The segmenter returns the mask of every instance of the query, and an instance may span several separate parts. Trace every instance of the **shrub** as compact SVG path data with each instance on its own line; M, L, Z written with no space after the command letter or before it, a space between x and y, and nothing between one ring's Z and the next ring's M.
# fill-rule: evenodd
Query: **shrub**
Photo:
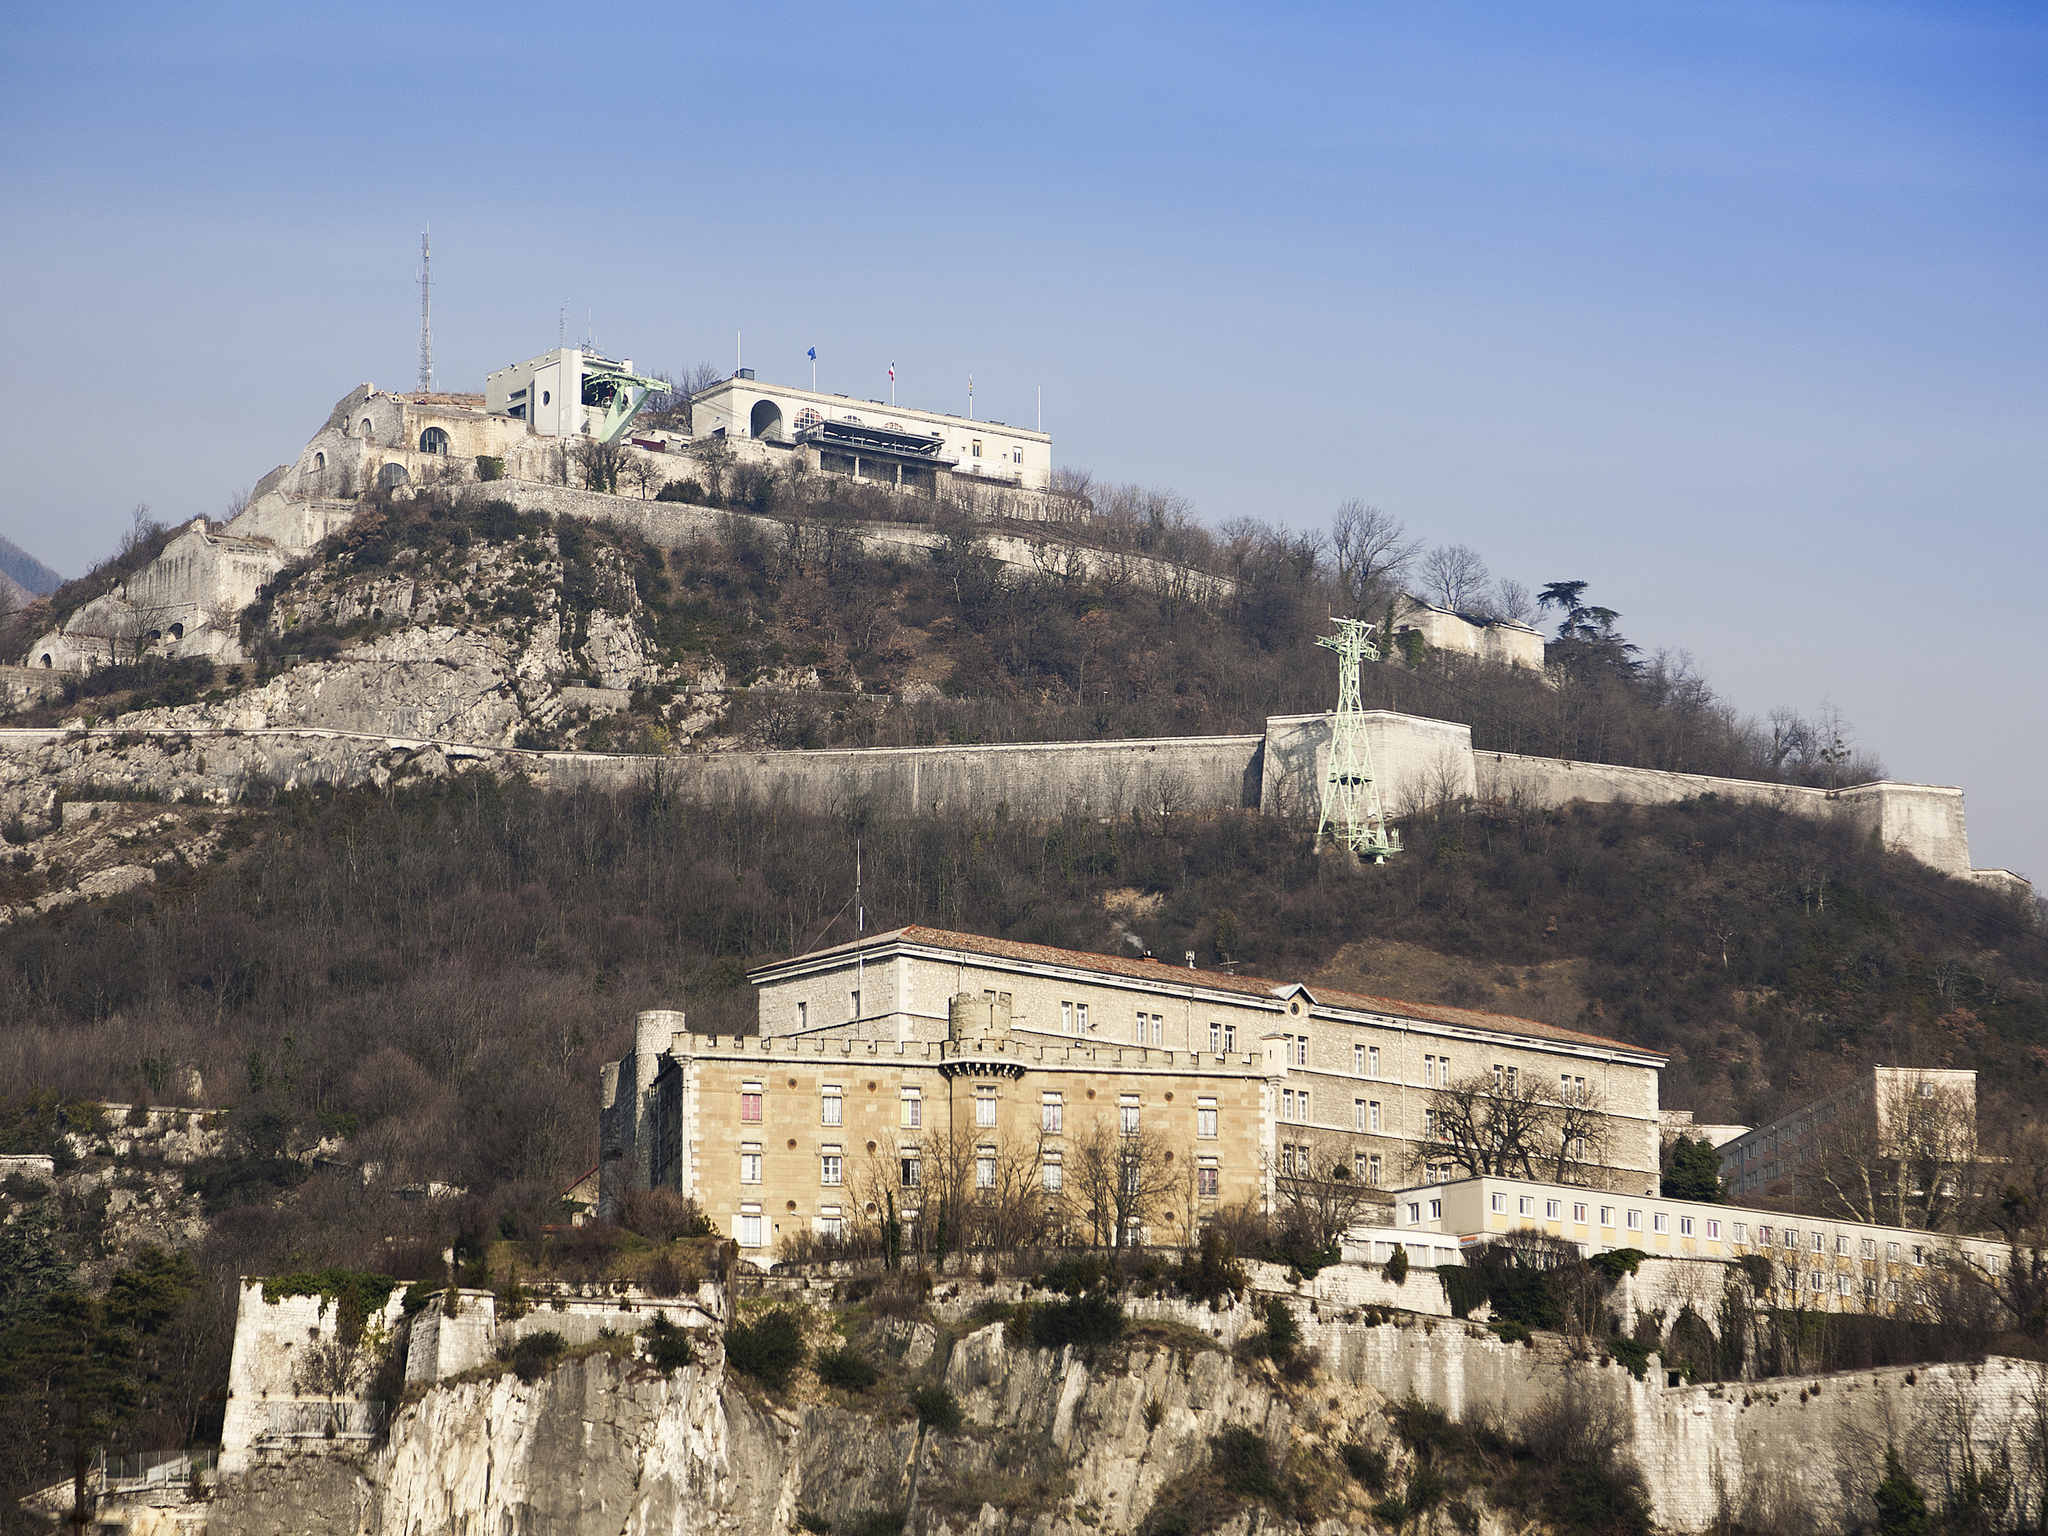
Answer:
M872 1510L855 1515L849 1520L838 1536L902 1536L906 1521L906 1512L899 1510Z
M1347 1469L1353 1478L1371 1493L1384 1492L1390 1461L1385 1451L1357 1442L1350 1442L1343 1447L1342 1454Z
M1903 1465L1895 1449L1887 1446L1883 1477L1873 1492L1879 1536L1929 1536L1934 1527L1925 1496Z
M830 1521L816 1512L800 1507L796 1513L795 1520L798 1528L814 1536L830 1536L832 1529Z
M958 1430L962 1421L961 1410L953 1394L942 1385L933 1384L916 1389L912 1394L912 1405L920 1422L939 1432L953 1432Z
M689 1331L662 1316L656 1316L642 1335L647 1358L655 1368L666 1373L681 1369L694 1361L694 1349Z
M1148 1398L1143 1412L1144 1422L1148 1431L1156 1430L1163 1421L1165 1412L1164 1405L1156 1398Z
M1282 1491L1274 1471L1270 1452L1264 1437L1247 1428L1239 1426L1223 1430L1212 1442L1212 1466L1223 1486L1231 1492L1247 1498L1275 1501Z
M1399 1285L1405 1282L1410 1269L1410 1261L1404 1244L1396 1243L1383 1271L1386 1279L1392 1284Z
M1183 1260L1172 1277L1175 1288L1192 1299L1209 1303L1213 1308L1226 1298L1241 1294L1247 1285L1247 1274L1236 1258L1229 1237L1212 1225L1203 1229L1198 1254L1191 1260Z
M1262 1351L1277 1364L1283 1365L1292 1360L1300 1344L1301 1330L1292 1310L1281 1297L1269 1297L1265 1304L1265 1326L1261 1343Z
M852 1348L843 1346L819 1353L813 1365L819 1380L825 1385L849 1392L865 1391L874 1386L880 1376L876 1367Z
M753 1377L773 1393L785 1390L792 1372L803 1364L806 1352L801 1327L792 1312L778 1307L762 1315L751 1324L733 1324L726 1332L727 1363L731 1368Z
M566 1342L560 1334L551 1330L541 1330L524 1335L503 1354L521 1381L530 1383L539 1379L566 1347Z
M1488 1290L1485 1279L1473 1269L1463 1265L1440 1266L1435 1272L1444 1291L1453 1316L1461 1319L1467 1317L1472 1310L1488 1299Z
M621 1199L620 1226L657 1243L666 1243L679 1239L710 1235L715 1230L695 1200L674 1191L665 1189L631 1190Z
M1093 1254L1084 1254L1061 1258L1035 1276L1032 1283L1039 1288L1074 1297L1106 1286L1112 1277L1112 1271L1106 1259Z
M502 479L505 475L505 463L503 457L490 455L478 455L475 460L478 480L488 482Z
M1083 1350L1113 1343L1122 1335L1125 1325L1124 1309L1120 1301L1106 1295L1084 1295L1070 1299L1047 1302L1020 1309L1018 1318L1024 1325L1025 1338L1035 1348L1056 1349L1071 1345Z
M1643 1251L1629 1248L1604 1252L1591 1256L1587 1261L1590 1266L1604 1277L1610 1285L1617 1282L1623 1276L1637 1273L1641 1261L1647 1256Z
M1603 1347L1610 1356L1623 1365L1639 1380L1644 1379L1647 1369L1649 1349L1642 1343L1632 1339L1617 1337L1606 1340Z

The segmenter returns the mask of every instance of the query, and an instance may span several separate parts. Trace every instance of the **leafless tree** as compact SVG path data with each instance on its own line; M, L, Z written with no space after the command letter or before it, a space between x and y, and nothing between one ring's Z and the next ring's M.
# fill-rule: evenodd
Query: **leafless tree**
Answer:
M1797 1180L1812 1209L1862 1222L1935 1231L1951 1230L1976 1198L1980 1168L1974 1096L1942 1082L1907 1074L1878 1080L1873 1102L1866 1102L1858 1091L1845 1091L1815 1106L1808 1136L1809 1156Z
M713 363L701 362L679 374L663 371L652 375L665 387L652 393L642 408L643 417L651 424L687 432L693 429L691 400L694 395L724 379L725 373Z
M715 503L722 499L725 484L731 473L734 462L734 453L730 443L722 437L709 437L692 442L689 451L700 467L708 498Z
M1395 587L1414 560L1421 546L1391 514L1352 498L1339 505L1333 522L1331 540L1342 597L1355 616L1379 611L1392 596Z
M1175 1190L1175 1174L1166 1149L1152 1132L1142 1129L1126 1134L1106 1119L1099 1119L1076 1138L1070 1138L1064 1165L1064 1198L1075 1226L1088 1232L1096 1245L1119 1250L1139 1243L1144 1226L1159 1216L1164 1200Z
M625 444L619 440L607 441L594 437L582 437L575 443L574 458L587 489L616 495L621 470L626 466L629 455Z
M1310 1142L1297 1143L1291 1170L1285 1165L1275 1184L1277 1215L1281 1228L1303 1239L1313 1249L1327 1249L1339 1246L1346 1234L1380 1203L1380 1194L1355 1174L1348 1146L1340 1138L1320 1137Z
M1418 1168L1447 1161L1468 1174L1535 1178L1555 1148L1556 1105L1535 1074L1506 1068L1490 1072L1476 1072L1427 1094L1424 1136L1415 1144L1412 1156Z
M1576 1080L1569 1085L1561 1084L1553 1100L1550 1130L1553 1152L1552 1177L1557 1183L1584 1184L1593 1181L1610 1159L1610 1130L1612 1123L1605 1097L1596 1084L1579 1084Z
M1481 609L1492 618L1526 624L1532 624L1537 612L1533 594L1526 584L1506 578L1497 580L1481 602Z
M1490 580L1490 573L1483 558L1469 546L1462 544L1437 546L1423 557L1420 568L1421 580L1428 593L1441 607L1454 610L1466 609L1479 601Z

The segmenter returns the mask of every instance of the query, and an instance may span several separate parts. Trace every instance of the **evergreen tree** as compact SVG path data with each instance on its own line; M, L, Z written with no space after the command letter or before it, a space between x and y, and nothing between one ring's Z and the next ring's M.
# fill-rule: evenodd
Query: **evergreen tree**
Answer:
M1885 1475L1874 1490L1873 1497L1877 1512L1877 1530L1880 1536L1932 1536L1933 1522L1924 1494L1903 1467L1894 1448L1887 1447L1885 1461Z
M1666 1198L1713 1202L1720 1198L1720 1162L1717 1150L1704 1138L1679 1137L1673 1145L1668 1163L1661 1178L1661 1195Z

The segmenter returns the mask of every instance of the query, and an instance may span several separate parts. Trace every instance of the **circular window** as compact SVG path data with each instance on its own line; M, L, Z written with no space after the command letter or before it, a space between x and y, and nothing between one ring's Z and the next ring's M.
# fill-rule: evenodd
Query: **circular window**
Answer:
M787 1078L787 1086L792 1089L797 1088L797 1080L793 1077Z
M787 1150L795 1150L797 1146L797 1142L793 1137L787 1141Z
M542 394L542 404L545 405L551 403L551 396L550 392L544 390Z
M799 433L816 427L822 424L823 418L817 410L810 408L806 408L799 412L795 420L795 427Z

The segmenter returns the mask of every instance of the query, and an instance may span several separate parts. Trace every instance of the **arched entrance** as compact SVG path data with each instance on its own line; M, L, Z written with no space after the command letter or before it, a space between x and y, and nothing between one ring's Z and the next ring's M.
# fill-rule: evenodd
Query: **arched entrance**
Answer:
M757 402L752 409L750 420L750 434L756 438L780 440L783 434L783 418L779 406L771 400L764 399Z
M387 462L378 471L377 484L380 489L389 490L405 486L409 483L409 473L404 465L396 462Z

